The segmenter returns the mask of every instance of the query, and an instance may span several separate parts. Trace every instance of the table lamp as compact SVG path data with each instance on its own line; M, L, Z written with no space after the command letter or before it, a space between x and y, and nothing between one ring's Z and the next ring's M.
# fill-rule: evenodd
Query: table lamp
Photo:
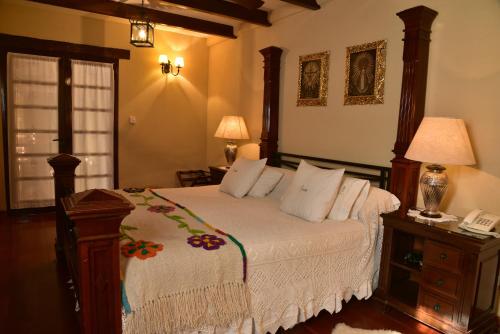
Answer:
M244 120L242 116L224 116L221 121L215 133L214 137L227 139L227 144L224 151L225 155L228 165L232 165L236 157L237 150L237 146L233 140L249 139L249 135Z
M407 159L423 162L430 163L420 179L420 186L422 193L425 206L425 210L421 212L422 216L433 218L440 218L439 206L448 186L448 178L445 172L445 168L441 164L460 165L471 165L475 164L475 160L468 134L463 120L459 119L436 117L424 117L405 155Z

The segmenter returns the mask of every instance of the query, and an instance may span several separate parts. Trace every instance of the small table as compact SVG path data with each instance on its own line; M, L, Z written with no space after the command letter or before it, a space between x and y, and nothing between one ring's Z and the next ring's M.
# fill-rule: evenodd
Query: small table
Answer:
M383 215L384 232L379 285L375 295L386 304L407 314L430 326L449 334L482 333L493 333L496 329L495 312L499 267L500 239L491 238L474 238L459 230L458 222L427 224L416 222L414 218L406 217L402 218L393 213Z
M220 184L224 176L229 169L229 167L225 166L211 166L209 167L211 180L212 184Z

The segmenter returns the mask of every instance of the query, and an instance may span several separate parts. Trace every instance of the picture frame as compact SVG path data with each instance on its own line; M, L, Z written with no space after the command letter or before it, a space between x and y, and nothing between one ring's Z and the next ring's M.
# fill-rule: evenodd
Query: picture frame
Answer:
M297 106L327 106L327 104L329 61L330 53L328 50L323 52L301 56L299 58L299 71L297 101Z
M374 42L348 47L346 49L345 72L344 105L384 104L384 93L386 60L386 50L387 40L380 40Z

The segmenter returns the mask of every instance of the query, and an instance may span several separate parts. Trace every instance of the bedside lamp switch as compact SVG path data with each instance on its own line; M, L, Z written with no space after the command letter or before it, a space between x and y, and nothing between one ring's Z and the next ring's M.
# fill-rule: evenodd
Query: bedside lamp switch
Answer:
M129 116L129 124L131 125L135 125L137 121L135 116Z

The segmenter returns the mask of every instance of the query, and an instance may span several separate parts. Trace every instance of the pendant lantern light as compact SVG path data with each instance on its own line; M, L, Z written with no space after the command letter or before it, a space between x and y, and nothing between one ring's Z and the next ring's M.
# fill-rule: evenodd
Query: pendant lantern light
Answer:
M144 14L144 0L142 0L142 7L143 11L140 19L130 19L130 25L131 23L130 32L130 43L136 47L154 47L154 24L150 22L149 18Z

